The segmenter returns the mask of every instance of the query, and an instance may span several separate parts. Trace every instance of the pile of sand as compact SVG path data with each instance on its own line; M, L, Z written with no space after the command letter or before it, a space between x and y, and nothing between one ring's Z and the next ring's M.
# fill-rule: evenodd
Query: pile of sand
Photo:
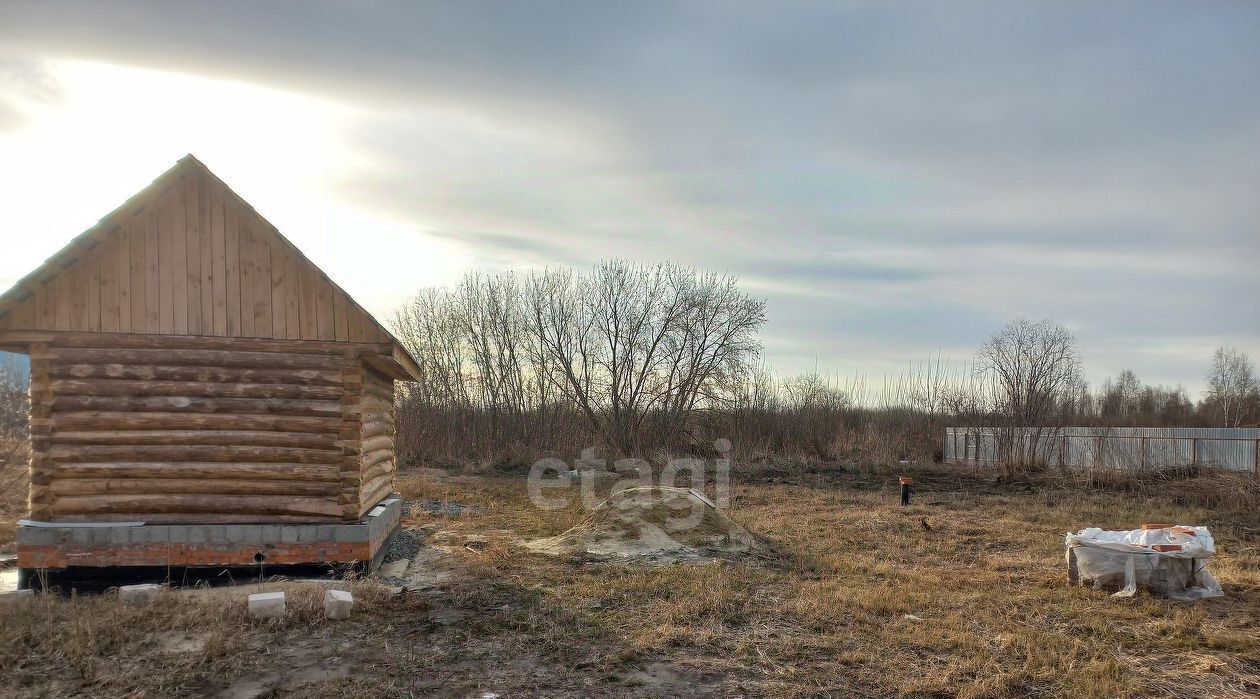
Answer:
M769 548L763 541L719 511L711 501L696 491L682 488L644 486L620 490L598 507L590 518L558 536L528 542L524 545L533 551L553 555L581 555L610 559L628 559L646 563L707 562L717 559L731 559L768 556Z

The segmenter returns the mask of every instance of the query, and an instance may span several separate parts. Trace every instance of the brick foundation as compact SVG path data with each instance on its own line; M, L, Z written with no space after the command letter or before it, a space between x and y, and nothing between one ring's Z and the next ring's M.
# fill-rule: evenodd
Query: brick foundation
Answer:
M383 501L356 524L185 524L181 525L93 526L62 524L37 526L19 525L17 532L18 567L25 569L61 569L73 567L185 566L238 566L351 563L370 564L396 529L400 520L401 500L396 495Z

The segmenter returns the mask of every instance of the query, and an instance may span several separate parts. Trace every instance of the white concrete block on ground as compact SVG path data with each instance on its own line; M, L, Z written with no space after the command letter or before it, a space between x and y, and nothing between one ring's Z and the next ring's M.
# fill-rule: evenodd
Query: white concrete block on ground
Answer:
M34 599L34 589L24 589L22 590L16 590L0 593L0 603L7 602L15 602L21 600Z
M120 586L118 593L119 600L125 603L137 606L145 605L152 601L161 590L163 585L155 584L137 584L135 585Z
M335 590L327 590L325 596L324 602L325 614L328 619L345 619L350 617L351 612L353 605L353 596L349 591Z
M250 615L255 618L279 618L285 614L285 594L282 590L275 592L260 593L249 595L248 604Z

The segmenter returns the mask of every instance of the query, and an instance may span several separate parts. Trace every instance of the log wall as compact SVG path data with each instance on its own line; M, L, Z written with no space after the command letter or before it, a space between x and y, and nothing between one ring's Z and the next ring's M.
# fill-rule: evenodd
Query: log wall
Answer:
M394 435L394 388L392 380L369 368L364 374L363 393L361 400L361 414L362 418L359 436L362 452L360 463L361 481L358 494L361 505L360 516L392 491L395 466Z
M46 521L242 522L313 522L357 519L392 490L393 381L367 366L363 358L372 348L316 343L259 343L242 350L226 349L222 341L170 337L164 350L103 337L97 346L81 337L31 344L32 441L31 518Z

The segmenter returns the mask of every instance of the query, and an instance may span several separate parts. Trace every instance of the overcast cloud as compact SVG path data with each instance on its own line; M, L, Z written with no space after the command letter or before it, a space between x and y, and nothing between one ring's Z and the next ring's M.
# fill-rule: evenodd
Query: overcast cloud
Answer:
M354 166L323 174L338 200L407 225L390 235L416 234L464 250L464 267L499 268L588 263L608 257L675 261L739 274L747 290L768 300L767 354L776 370L883 371L937 354L962 359L1011 316L1051 317L1078 333L1092 381L1129 367L1150 382L1183 383L1197 392L1214 346L1228 343L1260 357L1260 2L595 3L575 2L110 3L0 2L0 134L17 139L32 119L19 105L60 99L49 65L70 58L250 83L347 106L338 134ZM392 262L403 281L372 301L378 313L401 292L434 283L395 256ZM356 288L333 258L324 265L353 292ZM16 278L28 270L0 268L0 277ZM268 153L259 152L255 169L268 170ZM253 201L275 220L286 214ZM214 169L215 153L196 153Z

